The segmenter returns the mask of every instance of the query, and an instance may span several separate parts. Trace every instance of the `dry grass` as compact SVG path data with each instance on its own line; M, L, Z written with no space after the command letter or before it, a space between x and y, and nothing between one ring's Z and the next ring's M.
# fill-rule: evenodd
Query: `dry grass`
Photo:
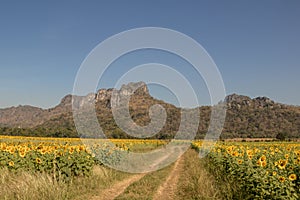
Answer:
M176 199L188 199L192 200L201 199L222 199L218 190L216 184L214 177L209 173L207 171L204 166L203 159L199 159L197 152L193 150L189 150L183 155L185 156L184 169L179 179L179 182L177 188L177 192Z
M14 173L9 171L5 169L0 169L0 199L11 200L19 199L26 200L38 199L41 200L55 200L78 199L88 199L92 196L111 186L113 184L131 175L128 174L100 166L95 167L93 175L89 177L78 177L67 183L65 182L54 181L51 176L47 174L37 173L22 172Z
M152 200L156 192L159 187L166 179L172 169L173 165L167 167L154 172L152 172L144 176L143 178L136 182L130 185L124 192L124 193L117 197L116 200L141 200L139 199L148 200Z
M31 174L26 172L16 173L9 172L8 170L3 169L0 173L0 199L19 199L26 200L39 199L43 200L43 199L47 200L62 199L68 199L68 188L65 183L53 181L49 175L43 174Z

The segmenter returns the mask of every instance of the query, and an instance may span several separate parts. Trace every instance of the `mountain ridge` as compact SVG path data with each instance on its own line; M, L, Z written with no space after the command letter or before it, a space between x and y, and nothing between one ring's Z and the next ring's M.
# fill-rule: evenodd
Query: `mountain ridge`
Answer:
M159 104L163 106L167 111L168 117L165 125L161 131L156 137L161 138L172 138L178 129L180 121L180 110L182 109L158 99L153 98L149 93L147 85L142 82L123 84L119 90L113 88L105 89L100 89L95 93L91 93L85 96L77 96L67 95L62 98L59 104L52 108L44 109L27 105L0 109L0 134L10 135L36 135L66 137L78 137L73 120L72 109L72 99L77 107L83 106L87 103L94 103L99 121L100 125L104 127L104 133L110 137L119 137L124 138L128 137L117 125L114 121L111 111L111 103L122 103L121 99L122 95L130 95L130 113L133 120L139 125L144 126L150 123L149 110L152 105ZM300 106L287 105L275 102L267 97L257 97L253 98L243 95L233 94L227 95L223 102L227 104L227 115L222 133L222 137L226 138L239 137L276 137L277 134L283 133L290 137L299 137L300 123ZM202 139L207 131L210 117L211 106L200 106L195 109L200 109L200 122L197 137ZM111 102L111 98L113 93L117 94L115 102Z

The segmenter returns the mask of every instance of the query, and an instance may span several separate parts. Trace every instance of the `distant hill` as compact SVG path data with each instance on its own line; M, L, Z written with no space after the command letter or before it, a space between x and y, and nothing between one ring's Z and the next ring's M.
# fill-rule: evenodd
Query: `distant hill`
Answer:
M251 99L250 97L234 94L227 96L224 100L228 108L224 128L222 132L221 138L252 138L256 137L263 138L275 138L278 134L282 134L286 137L295 138L300 138L300 107L277 103L266 97L259 97ZM164 107L167 113L167 119L165 125L155 138L172 138L178 130L180 122L180 113L182 108L178 108L173 105L154 98L149 94L147 86L142 82L132 83L122 86L120 90L110 89L101 89L95 94L90 94L84 97L73 97L77 107L83 106L85 102L94 102L98 119L101 126L107 136L113 138L129 138L116 124L112 116L111 103L111 96L113 91L124 94L132 94L129 105L131 118L139 125L146 125L150 122L149 109L152 105L158 104ZM22 106L0 109L0 134L11 135L49 136L56 137L78 137L73 120L72 109L72 95L67 95L61 100L60 104L53 108L45 109L29 106ZM197 138L203 138L207 131L210 119L211 106L203 106L194 109L200 109L200 121L197 136ZM134 87L140 88L133 93L133 91ZM185 130L188 132L190 128L188 125Z

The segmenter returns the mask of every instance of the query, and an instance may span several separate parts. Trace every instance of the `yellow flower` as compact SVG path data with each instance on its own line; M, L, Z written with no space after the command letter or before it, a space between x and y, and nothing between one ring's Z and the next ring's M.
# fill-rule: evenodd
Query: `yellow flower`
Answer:
M289 154L285 154L285 158L288 159L289 158Z
M13 167L14 166L14 162L12 161L11 161L7 164L9 164L9 166Z
M287 160L280 160L278 163L278 168L281 169L285 169L285 168L287 164Z
M22 152L19 152L19 156L23 158L25 157L26 153L24 151L20 151Z
M265 167L267 164L266 160L262 161L261 160L260 158L257 162L257 165L263 167Z
M14 154L15 153L15 149L13 148L12 147L9 151L10 154Z
M264 155L263 154L260 158L260 160L263 161L261 162L266 161L266 156Z
M235 152L233 152L232 156L236 156L235 157L239 156L239 154L236 150Z
M43 161L39 158L36 158L36 163L41 164L42 162Z
M282 176L280 176L279 179L280 182L284 182L285 180L286 179Z
M43 149L39 152L44 155L47 151L46 149Z
M253 155L253 152L250 150L246 150L247 155L250 156L248 155Z
M238 160L238 164L242 164L243 162L243 160Z
M256 164L258 165L256 166L261 166L261 163L263 163L259 160L257 160Z
M70 148L69 153L72 154L73 154L74 150L73 148Z
M297 179L297 175L296 174L292 174L290 175L289 176L289 180L293 181Z

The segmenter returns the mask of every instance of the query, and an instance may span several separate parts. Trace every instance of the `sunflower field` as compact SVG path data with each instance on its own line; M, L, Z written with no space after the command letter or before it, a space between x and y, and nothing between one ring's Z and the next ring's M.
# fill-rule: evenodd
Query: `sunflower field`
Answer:
M232 190L230 199L238 199L242 197L245 199L300 199L300 143L287 143L271 142L267 143L259 142L254 143L248 142L243 143L217 143L208 155L208 167L216 177L220 184L224 184L226 181ZM201 149L201 142L194 142L193 147L199 150Z
M127 146L119 141L115 141L115 145L109 145L106 141L96 140L90 140L83 144L81 140L76 138L73 139L69 138L64 139L60 138L37 138L0 136L0 168L6 168L12 171L18 172L18 171L23 170L36 172L49 173L56 179L68 180L75 176L89 176L95 164L102 164L100 161L117 162L120 160L120 152L128 151L129 150ZM98 158L94 158L96 154Z
M143 151L150 151L156 148L164 146L168 142L161 140L127 139L92 139L70 138L29 137L14 136L0 136L0 169L5 168L17 172L22 170L52 174L55 180L69 180L73 177L80 176L87 176L91 174L92 170L95 165L109 165L121 162L122 155L123 155L130 151L134 151L138 152Z

